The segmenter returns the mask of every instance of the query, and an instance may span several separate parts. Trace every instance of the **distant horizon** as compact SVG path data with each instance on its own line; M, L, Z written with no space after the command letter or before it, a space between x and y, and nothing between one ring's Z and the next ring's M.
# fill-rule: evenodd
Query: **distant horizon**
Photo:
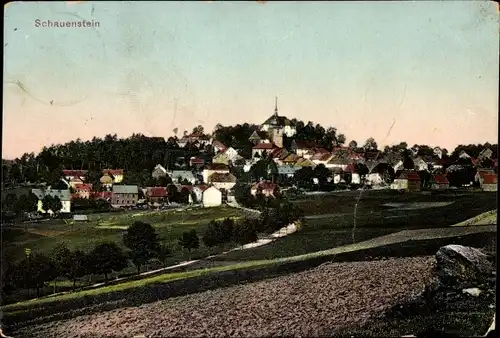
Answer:
M178 136L200 124L210 133L217 123L227 126L246 123L261 124L273 113L275 96L279 98L279 115L333 127L346 136L346 145L353 139L361 146L370 136L374 138L380 149L402 142L442 147L450 151L459 145L498 143L498 99L499 73L498 6L490 1L403 1L399 2L270 2L263 4L252 2L148 2L10 3L5 7L3 121L2 158L16 159L26 153L39 153L44 146L116 134L121 138L130 137L133 133L168 139L178 127ZM67 21L69 26L62 28L39 24L48 21ZM96 25L79 25L83 21L100 23Z

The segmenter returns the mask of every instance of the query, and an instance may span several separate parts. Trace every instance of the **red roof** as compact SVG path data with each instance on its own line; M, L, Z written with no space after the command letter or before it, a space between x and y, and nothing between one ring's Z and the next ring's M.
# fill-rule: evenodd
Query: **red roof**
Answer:
M433 179L436 183L441 184L449 184L449 182L446 176L444 175L438 174L434 174L433 177Z
M260 143L258 144L251 149L273 149L278 147L275 144L271 143Z
M195 187L201 190L202 191L203 191L209 188L211 186L207 185L199 185L195 186Z
M63 170L63 173L66 177L71 176L85 176L88 171L86 170Z
M348 165L347 166L343 171L345 172L356 173L356 168L354 163L352 163Z
M497 174L485 174L482 176L483 180L483 184L497 184Z
M277 186L277 184L267 181L262 181L258 183L257 183L252 186L252 190L257 190L258 188L262 188L263 191L274 191L274 190Z
M74 188L78 191L78 190L83 191L90 191L92 190L92 186L94 185L90 184L75 184Z
M149 197L166 197L168 194L167 189L164 187L148 187L147 190L146 195Z
M102 171L103 173L104 174L108 173L114 176L119 175L123 175L124 171L123 169L105 169Z
M419 177L418 173L413 172L409 172L407 173L406 174L406 178L411 181L420 181L420 175Z
M214 142L213 140L212 146L219 148L222 152L223 151L228 148L221 142L217 140L215 140Z
M191 164L204 164L204 160L200 158L195 157L190 159Z

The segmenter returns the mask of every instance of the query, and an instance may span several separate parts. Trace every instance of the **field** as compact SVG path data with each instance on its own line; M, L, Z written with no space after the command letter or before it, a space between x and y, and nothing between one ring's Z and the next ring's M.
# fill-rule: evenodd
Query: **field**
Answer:
M89 222L75 223L58 220L31 224L25 229L23 225L3 229L3 243L5 243L5 250L10 253L17 259L23 259L25 248L29 248L34 252L50 253L59 243L66 243L70 249L81 249L88 252L96 245L105 241L112 241L122 245L122 236L127 227L137 221L143 221L149 223L155 227L163 243L172 248L173 254L169 259L169 264L174 264L189 258L189 254L182 251L177 242L182 232L194 228L201 237L204 227L210 220L228 217L237 218L246 216L245 212L238 209L227 207L222 208L194 209L185 211L131 212L95 214L89 216ZM212 253L201 244L199 249L192 252L192 256L204 257Z
M306 215L306 225L299 231L264 246L242 251L235 251L216 259L220 261L239 261L280 258L304 254L360 242L389 234L411 229L443 228L466 220L484 212L496 209L496 193L481 193L453 192L434 195L418 193L399 195L389 191L364 191L355 209L359 192L344 192L331 195L320 195L308 196L304 199L295 201L295 205L303 209Z

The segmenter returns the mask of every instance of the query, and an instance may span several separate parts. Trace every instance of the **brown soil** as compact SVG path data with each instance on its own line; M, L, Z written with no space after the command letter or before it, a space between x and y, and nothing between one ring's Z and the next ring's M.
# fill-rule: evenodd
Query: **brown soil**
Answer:
M307 271L258 282L219 289L130 308L122 309L24 328L13 335L22 337L131 337L143 335L148 337L263 336L322 336L329 335L346 326L366 324L368 320L379 317L388 309L420 294L432 279L434 257L416 257L346 263L327 263Z

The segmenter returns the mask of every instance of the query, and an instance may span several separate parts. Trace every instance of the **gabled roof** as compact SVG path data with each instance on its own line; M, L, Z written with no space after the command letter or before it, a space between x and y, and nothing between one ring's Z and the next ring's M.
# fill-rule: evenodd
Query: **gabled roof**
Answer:
M215 140L212 142L212 146L217 148L221 150L222 151L226 149L227 147L221 142L217 140Z
M284 165L282 166L277 166L278 174L284 175L287 174L294 174L294 173L303 168L300 166Z
M273 143L260 143L258 144L251 149L259 150L261 149L265 150L268 150L277 148L277 146Z
M229 167L225 164L221 163L211 163L206 166L205 170L216 170L220 171L222 170L229 171Z
M32 193L39 199L43 199L46 195L51 195L49 196L56 197L56 196L62 201L70 201L71 199L71 194L69 190L56 190L48 189L44 190L40 189L32 189Z
M268 139L268 134L264 131L257 131L257 130L253 132L249 138L249 140L263 140Z
M290 153L284 148L277 148L273 150L272 151L269 155L272 158L279 158L283 156L287 157L286 156Z
M202 159L197 157L191 157L190 161L192 165L193 164L203 164L206 162Z
M277 186L278 185L269 181L262 181L257 183L256 183L252 186L251 190L256 190L260 188L265 191L274 191L274 190Z
M154 171L159 170L163 172L164 173L168 172L167 171L164 167L159 164L157 164L154 169Z
M449 184L449 182L446 176L441 174L433 174L431 180L432 183L443 184Z
M81 183L83 184L77 184L73 187L78 191L91 191L93 186L92 184L85 184Z
M309 159L312 161L327 161L333 157L333 155L329 153L316 153Z
M350 163L343 171L345 172L352 173L356 173L356 167L354 163Z
M108 173L112 175L113 176L122 175L124 174L124 170L122 169L103 169L102 172L103 174Z
M341 157L333 156L327 163L327 164L336 165L347 165L351 163L351 160L346 157Z
M164 187L147 187L146 192L146 196L151 197L166 197L168 194L168 192L166 188Z
M237 179L233 174L229 173L214 173L209 176L209 181L213 183L213 182L220 183L236 183L237 181Z
M407 171L403 170L399 176L398 179L406 179L412 181L420 181L420 177L417 172L413 171Z
M112 192L116 194L138 194L138 187L135 185L114 185L112 189Z
M300 157L298 155L294 154L289 154L289 155L285 157L282 161L285 162L296 162Z

